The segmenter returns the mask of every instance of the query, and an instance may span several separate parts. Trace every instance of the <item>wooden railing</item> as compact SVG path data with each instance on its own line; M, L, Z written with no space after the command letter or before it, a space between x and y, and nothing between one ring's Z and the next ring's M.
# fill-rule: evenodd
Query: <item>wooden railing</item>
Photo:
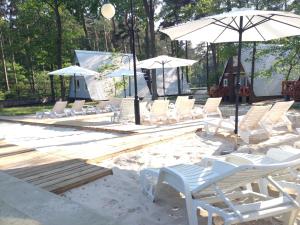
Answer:
M300 101L300 81L283 81L282 84L282 95L291 97L292 98L296 101Z

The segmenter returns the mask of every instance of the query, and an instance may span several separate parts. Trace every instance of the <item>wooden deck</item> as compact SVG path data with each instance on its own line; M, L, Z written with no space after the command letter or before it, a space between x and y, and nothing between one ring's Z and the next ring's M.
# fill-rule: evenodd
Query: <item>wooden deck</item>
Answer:
M60 194L71 189L85 184L105 176L113 174L111 169L109 169L89 164L83 159L69 159L37 151L34 149L28 149L6 143L7 142L0 141L0 170L8 174L44 189L53 193Z

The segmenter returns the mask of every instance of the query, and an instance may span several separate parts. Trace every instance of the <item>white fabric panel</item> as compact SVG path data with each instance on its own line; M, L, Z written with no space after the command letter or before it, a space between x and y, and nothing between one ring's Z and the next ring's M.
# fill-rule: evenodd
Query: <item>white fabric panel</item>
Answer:
M165 85L166 95L173 95L178 94L178 85L177 72L177 68L168 68L170 69L165 69ZM156 75L157 83L158 95L163 95L163 80L162 69L156 69ZM186 80L186 78L184 75L183 82L181 79L180 82L182 93L182 94L186 93L190 93L190 88ZM182 76L181 72L181 68L180 70L180 80Z
M270 77L255 77L254 82L254 92L256 96L277 96L281 95L281 83L284 79L284 75L274 72L273 73ZM270 69L276 59L277 58L273 55L269 54L256 59L255 64L255 73ZM252 48L244 48L242 51L242 64L246 73L250 80L252 64ZM257 49L263 49L268 48L268 45L260 44L261 45L257 45Z
M91 99L94 100L106 100L107 98L106 92L105 90L106 84L104 80L98 80L94 77L96 76L85 76L84 78L86 83L89 94Z

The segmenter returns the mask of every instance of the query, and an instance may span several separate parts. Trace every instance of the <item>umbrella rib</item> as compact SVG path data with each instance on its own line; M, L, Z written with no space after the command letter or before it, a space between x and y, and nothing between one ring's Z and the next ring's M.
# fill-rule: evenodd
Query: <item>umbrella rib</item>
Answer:
M251 20L255 17L253 15L250 19L248 16L246 16L248 20L248 21L244 27L243 29L247 29L247 26L254 23L251 22L253 21Z
M216 41L226 30L229 26L232 26L230 24L234 21L235 21L234 17L232 20L228 25L228 26L225 27L222 31L215 39L213 42L217 42ZM216 25L217 25L217 24L216 23ZM223 26L222 25L222 27L223 27ZM230 29L230 28L229 27L229 29Z
M276 20L278 19L271 18L268 20L272 20L279 23L290 26L295 28L300 29L300 27L298 26L293 25L282 21ZM264 16L260 15L261 17L266 18ZM289 17L292 18L296 18L294 17ZM286 17L288 16L284 16L282 17Z
M215 21L211 23L214 24L218 26L223 27L226 29L231 29L237 31L238 31L238 29L232 26L231 23L234 22L235 22L236 25L239 26L236 24L235 19L237 17L233 18L231 22L228 24L225 23L220 20L213 18L214 20ZM224 19L226 18L221 18ZM218 24L219 23L221 24Z
M254 28L263 39L265 42L266 40L262 34L258 29L257 26L253 26ZM249 22L253 25L255 24L251 23L253 22L249 20ZM251 20L253 18L252 16ZM248 16L247 18L249 19Z
M262 24L266 22L271 20L271 16L272 17L274 16L272 15L269 17L263 17L264 19L256 23L252 23L252 26L247 27L244 31L248 30L254 27L258 27L257 26Z

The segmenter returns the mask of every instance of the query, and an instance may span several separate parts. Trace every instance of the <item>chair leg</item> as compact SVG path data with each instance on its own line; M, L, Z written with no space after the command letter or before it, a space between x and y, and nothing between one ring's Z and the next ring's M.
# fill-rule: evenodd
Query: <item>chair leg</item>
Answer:
M294 210L288 213L284 214L283 219L283 225L294 225L298 212L298 210Z
M188 219L188 224L191 225L198 225L197 208L197 207L194 203L193 205L193 201L191 197L192 196L185 196L186 198L186 207Z

